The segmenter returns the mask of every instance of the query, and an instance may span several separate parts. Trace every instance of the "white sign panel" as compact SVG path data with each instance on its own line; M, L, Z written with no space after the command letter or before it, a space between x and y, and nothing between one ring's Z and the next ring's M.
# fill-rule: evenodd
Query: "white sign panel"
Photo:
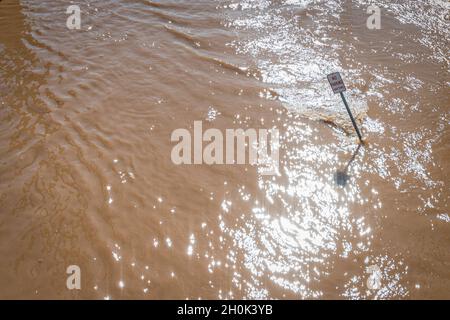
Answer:
M334 93L340 93L346 91L346 88L344 83L339 72L334 73L330 74L327 77L330 84Z

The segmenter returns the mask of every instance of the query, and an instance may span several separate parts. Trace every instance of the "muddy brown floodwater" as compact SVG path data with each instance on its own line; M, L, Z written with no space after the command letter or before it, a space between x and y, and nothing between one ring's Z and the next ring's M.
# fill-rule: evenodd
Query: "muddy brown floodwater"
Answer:
M81 11L81 30L69 30L66 26L68 1L42 0L1 0L0 5L0 298L9 299L187 299L210 298L285 299L369 299L450 298L450 221L449 202L450 153L449 2L442 0L402 1L380 0L381 30L366 28L368 0L183 0L179 1L99 0L78 1ZM279 175L266 176L250 165L175 165L171 160L171 134L177 127L192 130L194 121L203 121L204 128L278 128L280 135ZM340 70L348 87L347 97L358 118L367 143L358 150L354 132L348 132L349 120L338 95L333 95L325 75ZM81 290L67 290L67 266L78 265L81 271Z

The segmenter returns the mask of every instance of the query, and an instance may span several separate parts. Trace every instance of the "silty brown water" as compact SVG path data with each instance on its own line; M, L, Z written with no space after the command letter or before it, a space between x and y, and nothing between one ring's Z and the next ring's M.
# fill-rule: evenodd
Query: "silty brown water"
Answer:
M381 10L381 30L369 30L366 25L368 1L248 0L140 1L136 0L80 1L81 30L69 30L66 25L68 1L2 0L0 10L0 298L124 299L273 298L450 298L450 219L448 209L449 190L449 120L448 1L376 1ZM202 120L204 128L278 128L280 132L280 175L262 176L250 165L175 165L171 160L171 132L181 127L192 131L194 122ZM338 95L333 96L325 75L340 70L348 88L346 94L368 143L358 150L348 117ZM66 269L70 265L80 265L82 290L66 289ZM370 266L380 269L380 288L368 288Z

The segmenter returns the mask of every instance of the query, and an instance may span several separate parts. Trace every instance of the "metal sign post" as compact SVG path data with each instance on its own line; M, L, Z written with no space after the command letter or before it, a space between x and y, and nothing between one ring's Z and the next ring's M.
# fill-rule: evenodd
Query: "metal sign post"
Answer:
M360 141L363 143L362 136L357 125L355 120L352 114L347 102L343 93L347 90L339 72L334 73L330 74L327 77L330 84L334 93L340 93L340 95L343 101L347 111L349 115L356 132Z

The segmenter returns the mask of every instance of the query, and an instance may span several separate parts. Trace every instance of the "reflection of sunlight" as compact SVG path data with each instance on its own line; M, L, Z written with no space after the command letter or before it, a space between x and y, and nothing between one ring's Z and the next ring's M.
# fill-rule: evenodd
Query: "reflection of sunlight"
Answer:
M288 145L282 167L283 177L260 177L259 186L266 200L261 203L255 200L250 214L244 217L240 227L232 227L222 223L222 231L231 237L237 248L243 251L243 263L252 276L253 281L240 282L241 275L235 274L234 284L244 286L250 298L267 298L271 294L262 284L262 279L267 278L275 284L303 298L321 297L325 293L316 285L333 272L335 265L340 259L345 260L360 254L366 256L370 251L372 236L372 229L364 217L352 215L355 207L366 207L370 199L363 196L358 181L361 171L361 161L354 161L349 169L352 173L352 183L342 188L335 185L333 176L336 168L342 166L338 156L340 149L333 145L320 145L317 141L311 142L309 134L301 135L310 131L307 125L291 123L283 137L283 145ZM384 295L405 293L397 280ZM242 202L259 197L244 192L241 187L237 192ZM343 289L343 294L352 297L346 293L358 287L356 283L352 288L351 281ZM222 204L222 209L227 212L233 209L225 199ZM359 277L358 286L363 285L366 277L363 272ZM356 147L349 145L346 150L352 157ZM373 188L369 195L378 194ZM374 209L382 206L379 200ZM349 278L350 274L344 274L343 279ZM229 264L235 264L230 259ZM401 274L393 275L398 278ZM378 292L379 297L384 296Z
M341 122L346 123L341 118L345 113L338 105L336 97L328 87L328 83L323 79L325 74L342 69L337 50L343 45L328 35L325 26L330 23L329 8L325 3L313 7L322 14L315 13L307 18L313 20L314 33L308 28L303 28L301 19L306 18L303 13L308 11L312 1L308 0L299 1L285 1L275 4L270 1L240 1L240 8L249 8L253 10L244 10L238 19L230 19L229 26L237 29L251 30L258 36L240 40L233 43L239 53L252 56L256 62L263 81L271 85L286 107L297 112L321 119L332 117L336 123ZM355 95L349 92L352 106L357 114L364 113L367 108L366 102L361 94ZM358 81L360 70L356 68L345 72L351 78L347 81ZM341 7L342 3L335 3L334 6ZM333 50L319 50L322 48L333 48Z
M434 189L437 193L443 192L444 182L433 180L428 169L433 162L432 147L442 136L448 122L446 115L440 119L435 133L426 127L416 127L412 131L406 127L396 127L384 118L365 118L361 126L367 136L377 136L379 140L356 151L357 157L350 158L356 147L336 129L333 133L338 142L328 141L321 142L317 129L296 120L295 116L278 126L286 129L281 138L281 148L285 154L280 164L280 177L259 177L258 183L261 194L251 194L241 188L235 198L254 204L250 212L241 216L242 221L228 225L221 221L222 231L230 236L235 244L243 253L244 265L251 274L251 281L242 282L240 273L235 275L234 283L244 287L251 298L270 298L270 291L263 285L265 278L302 297L321 297L324 293L317 284L327 278L342 263L350 268L341 275L345 285L337 288L342 296L350 298L372 297L377 298L404 297L409 293L401 281L408 269L401 256L389 256L372 248L374 231L381 232L375 222L384 207L380 197L387 196L372 186L372 182L382 180L382 184L404 192L419 188ZM314 120L326 120L345 129L341 103L332 94L323 78L328 71L345 70L346 79L352 89L347 92L351 107L362 115L367 111L367 101L371 98L382 111L404 119L424 107L416 93L428 85L415 75L368 63L361 69L360 57L372 50L355 36L347 41L336 41L333 18L340 19L344 13L344 1L318 4L311 1L251 1L241 0L227 7L232 11L240 10L240 15L230 14L227 26L249 34L231 43L238 53L252 57L260 73L260 79L276 93L278 99L291 113ZM415 23L426 24L442 33L446 30L436 18L429 22L423 20L414 8L419 5L405 4L392 5L400 20L411 20ZM383 279L381 289L376 292L367 291L365 269L368 263L381 267ZM424 202L419 212L432 207L439 200L425 194L418 197ZM225 199L221 208L226 212L231 212L240 202L233 199L233 207ZM380 43L379 51L392 50L386 43ZM408 83L408 87L397 88L397 83ZM371 83L367 82L366 73L373 75ZM422 38L435 37L424 32ZM365 264L356 262L362 256ZM406 57L396 55L399 62ZM431 83L427 90L434 91ZM337 13L330 16L330 9ZM402 89L409 91L404 96Z

